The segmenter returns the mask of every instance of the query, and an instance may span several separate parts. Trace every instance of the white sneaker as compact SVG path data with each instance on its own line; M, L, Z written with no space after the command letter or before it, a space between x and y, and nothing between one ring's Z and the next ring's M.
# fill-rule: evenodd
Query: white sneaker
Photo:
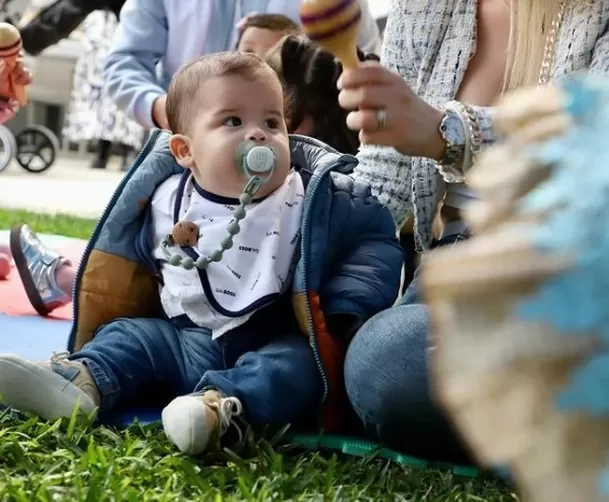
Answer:
M219 448L220 439L232 424L239 428L233 419L241 414L243 410L241 402L236 397L223 397L216 391L207 391L202 394L195 394L179 397L170 402L162 411L162 422L164 430L169 439L175 444L183 454L196 455L206 452L211 442L214 448Z
M35 414L46 420L55 420L61 417L71 417L76 408L89 415L93 413L99 405L100 397L94 381L88 369L83 363L67 360L67 354L54 355L49 362L41 363L30 362L14 354L0 355L0 404L11 407L17 410ZM71 381L54 371L53 367L60 369L65 373L71 373Z

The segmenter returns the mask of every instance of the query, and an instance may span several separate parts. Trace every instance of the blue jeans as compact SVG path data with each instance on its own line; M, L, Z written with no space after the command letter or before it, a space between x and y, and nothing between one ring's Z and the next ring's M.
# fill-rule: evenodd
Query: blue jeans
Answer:
M353 407L369 434L391 447L406 453L435 460L466 462L468 458L443 412L433 402L429 391L428 368L428 357L433 348L429 343L428 337L430 322L427 307L421 302L417 272L415 278L397 305L378 314L365 323L354 337L347 352L345 364L345 382L348 395ZM454 238L438 244L447 245L455 242Z
M158 319L137 318L116 320L101 328L93 340L69 358L85 363L93 375L101 396L100 412L105 413L126 405L135 399L143 387L157 384L166 388L170 396L174 397L208 389L216 389L224 395L238 397L244 406L247 419L253 424L283 424L292 422L305 413L318 410L323 393L323 384L308 338L294 330L289 334L274 334L268 323L266 332L250 321L215 340L211 339L210 332L189 323Z

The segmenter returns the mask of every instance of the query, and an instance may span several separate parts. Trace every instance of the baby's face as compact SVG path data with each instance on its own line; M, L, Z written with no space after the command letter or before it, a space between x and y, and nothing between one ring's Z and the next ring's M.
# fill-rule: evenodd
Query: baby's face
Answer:
M241 36L237 50L241 52L251 52L263 57L270 48L271 48L286 35L286 31L279 31L251 26L244 30Z
M268 195L284 182L290 169L290 157L289 140L283 113L283 97L281 85L271 70L258 72L254 78L237 75L212 78L206 81L195 106L200 110L194 114L186 141L189 145L189 162L177 161L182 165L191 169L198 184L208 191L225 197L238 198L242 192L248 180L241 169L236 166L235 153L239 145L245 141L254 141L257 145L273 147L276 155L276 166L271 180L263 185L256 194L256 198Z

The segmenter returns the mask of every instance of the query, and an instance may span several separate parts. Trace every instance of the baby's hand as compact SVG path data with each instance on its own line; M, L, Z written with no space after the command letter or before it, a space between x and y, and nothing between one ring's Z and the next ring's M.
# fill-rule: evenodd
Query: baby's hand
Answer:
M5 60L0 59L0 96L5 102L7 101L12 106L7 106L7 102L2 104L2 118L6 119L6 114L7 108L13 108L11 103L15 98L13 85L26 86L32 84L32 78L30 73L21 60L18 60L16 64L11 70Z
M32 78L31 73L27 67L23 63L20 59L15 66L12 71L12 76L15 84L26 86L30 85L32 82Z

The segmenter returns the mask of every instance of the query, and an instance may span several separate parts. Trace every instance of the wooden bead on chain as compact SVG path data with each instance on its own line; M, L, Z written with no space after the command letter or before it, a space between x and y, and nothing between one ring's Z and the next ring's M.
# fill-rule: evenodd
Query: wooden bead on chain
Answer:
M171 235L175 244L179 246L185 246L192 247L198 242L199 236L199 229L196 224L190 221L185 220L177 222L172 230Z
M199 256L196 261L189 257L185 257L176 253L171 254L168 258L167 262L173 266L180 266L187 270L189 270L195 267L199 269L207 269L210 263L221 261L224 252L232 248L234 236L238 234L240 230L239 222L243 220L246 216L246 211L245 206L251 203L253 196L248 193L242 193L239 199L240 205L233 212L233 218L227 227L228 236L223 239L220 244L220 248L214 251L207 257ZM199 236L199 230L195 223L185 220L177 223L172 230L171 239L174 245L189 247L193 246L198 242Z

